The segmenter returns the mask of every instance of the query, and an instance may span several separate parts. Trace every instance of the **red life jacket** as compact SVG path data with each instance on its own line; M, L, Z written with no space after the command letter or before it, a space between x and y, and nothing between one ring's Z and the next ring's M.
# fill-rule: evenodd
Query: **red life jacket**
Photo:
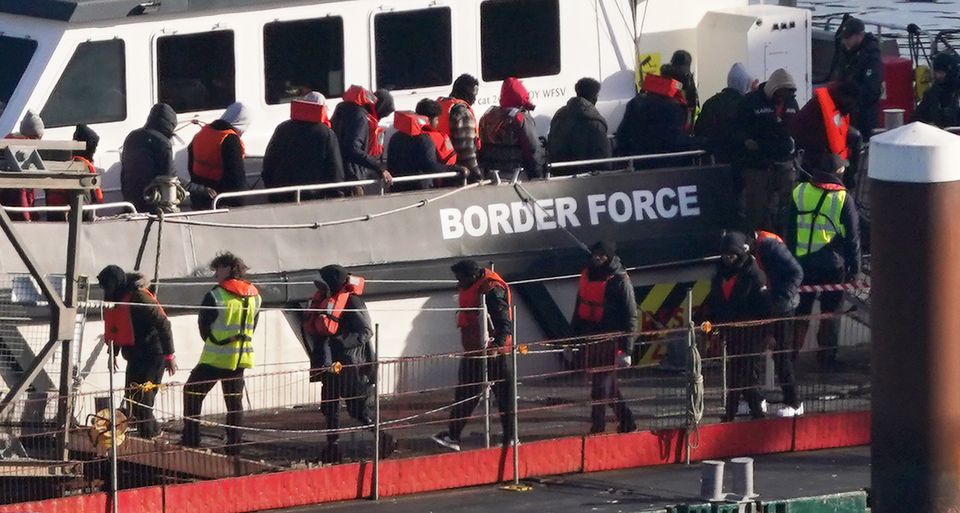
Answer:
M683 93L683 86L679 81L651 73L647 73L644 78L641 88L642 91L662 96L673 99L686 107L687 101Z
M126 303L124 304L116 304L109 308L105 308L103 312L105 325L104 330L104 340L108 343L112 343L118 346L125 347L132 347L136 343L130 308L132 294L128 292L123 295L118 303ZM155 296L148 289L140 289L156 304L162 314L166 316L165 312L158 302Z
M575 315L580 320L595 324L601 322L603 317L604 307L605 292L607 284L613 275L609 275L602 280L590 280L588 270L584 270L581 274L579 282Z
M466 101L456 98L442 97L437 99L441 107L441 113L439 119L439 124L437 131L446 136L451 137L450 115L452 110L455 105L463 105L467 109L473 125L479 134L477 119L471 106ZM475 143L478 151L481 147L481 142L478 135L476 136Z
M45 191L45 204L48 206L65 206L69 205L69 197L67 191L63 190L49 189ZM100 204L104 203L104 198L102 189L98 188L91 191L91 201L95 204ZM91 162L85 158L80 156L74 156L72 160L83 163L91 174L96 174L97 170Z
M512 322L512 298L508 284L496 273L488 269L484 269L484 275L466 289L461 289L459 296L459 307L474 309L480 308L485 294L496 288L500 288L506 291L507 295L509 314L509 318ZM473 351L482 349L486 347L487 341L481 340L480 317L480 310L458 311L457 318L457 325L461 332L461 341L465 351ZM512 336L508 336L503 347L508 350L512 345Z
M293 100L290 105L291 108L290 119L298 121L302 121L314 123L325 124L328 128L332 126L327 111L326 106L317 103L299 100Z
M379 125L379 121L375 110L376 102L373 94L361 86L353 85L344 92L342 99L345 102L357 105L363 108L366 112L366 116L369 132L367 153L374 157L380 157L383 153L383 130Z
M760 269L766 274L766 270L764 268L762 260L759 258L759 254L756 253L756 249L763 240L772 239L781 244L785 244L782 238L778 235L774 233L761 230L756 230L756 238L753 255L755 261ZM767 275L767 283L770 284L770 277Z
M394 128L399 132L414 137L421 135L425 127L428 123L428 118L409 111L398 111L394 113Z
M240 134L235 129L217 130L208 124L201 128L192 141L193 162L190 171L192 177L218 182L223 179L223 164L221 147L225 139L232 134L240 138ZM241 138L240 142L242 154L245 154L245 147Z
M727 279L723 280L722 285L722 292L725 300L729 301L731 298L733 290L738 280L738 275L735 275Z
M836 106L826 87L822 87L815 90L815 94L821 109L828 145L831 152L845 159L849 157L847 141L847 137L850 125L850 115L842 115Z
M438 160L441 164L448 165L456 164L457 160L457 155L455 150L449 137L433 128L432 126L426 125L423 129L423 133L430 137L436 150Z
M362 277L350 275L347 282L341 290L328 297L324 291L317 291L310 302L310 309L323 310L319 312L309 312L306 322L306 328L309 332L322 336L332 336L338 334L341 317L351 294L362 295L365 283Z
M394 113L394 127L399 132L414 137L422 135L426 135L432 140L436 153L437 159L441 164L448 165L456 164L456 153L449 138L430 125L426 117L407 111L398 111Z

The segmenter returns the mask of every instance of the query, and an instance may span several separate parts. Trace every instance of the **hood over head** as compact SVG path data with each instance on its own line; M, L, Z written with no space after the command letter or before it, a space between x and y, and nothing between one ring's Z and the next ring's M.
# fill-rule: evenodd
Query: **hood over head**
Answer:
M341 290L347 282L349 278L349 272L343 267L339 265L329 265L320 269L315 278L314 283L320 288L321 284L327 288L328 294L332 294Z
M519 79L512 77L508 77L503 82L501 89L499 104L501 108L507 109L514 108L522 108L529 111L535 110L535 105L531 103L529 93L523 84Z
M753 84L753 78L746 69L744 65L738 62L737 62L730 69L727 76L727 87L738 91L743 94L750 92Z
M177 122L176 113L172 107L164 103L157 103L151 109L146 122L145 128L156 130L168 138L173 137Z
M19 129L20 135L32 139L41 139L44 133L44 124L42 118L31 110L27 110L26 114L20 124Z
M344 92L342 98L343 102L360 106L368 110L371 114L375 113L377 98L373 93L359 85L352 85Z
M378 119L383 119L392 114L395 110L394 100L392 95L389 90L380 87L375 93L375 104L374 109Z
M721 266L730 269L736 269L741 267L746 263L750 248L749 242L747 237L744 233L736 231L726 232L722 238L720 247L721 255L733 254L737 257L735 261L731 263L722 258L721 261Z
M88 160L92 160L93 156L97 149L100 138L97 133L88 126L84 124L78 124L72 137L74 141L85 142L86 144L86 149L82 152L78 152L80 155Z
M251 121L250 118L250 112L242 102L235 102L228 107L220 118L222 120L228 123L242 135L247 129Z
M796 90L797 86L793 77L783 68L779 68L772 73L767 81L764 85L763 90L765 94L768 98L772 98L776 92L782 89L789 89Z

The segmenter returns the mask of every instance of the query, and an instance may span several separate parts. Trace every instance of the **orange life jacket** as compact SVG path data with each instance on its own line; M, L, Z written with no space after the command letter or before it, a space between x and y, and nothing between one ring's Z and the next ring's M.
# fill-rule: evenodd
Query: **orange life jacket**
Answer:
M223 164L221 147L225 139L231 135L235 135L240 139L240 135L235 129L217 130L208 124L201 128L192 141L193 164L190 172L192 177L218 182L223 178ZM245 147L241 138L240 142L242 154L245 154Z
M45 191L45 204L48 206L65 206L69 205L69 197L67 191L63 190L50 189ZM91 201L95 204L100 204L104 203L104 198L102 189L98 188L91 191ZM91 174L96 174L97 170L91 162L85 158L80 156L74 156L72 160L83 163Z
M105 308L103 312L105 325L104 336L104 341L123 347L132 347L136 343L130 308L130 302L132 294L128 292L122 296L119 302L110 308ZM154 295L148 289L140 289L144 292L152 299L154 303L159 304ZM160 309L161 314L166 315L161 305L156 307Z
M836 106L826 87L822 87L815 90L815 94L821 109L828 145L831 152L845 159L849 158L849 152L847 142L847 137L850 125L850 115L842 115Z
M341 290L329 296L324 291L318 291L311 300L309 308L323 310L319 312L310 312L307 321L307 330L321 336L332 336L338 334L341 317L351 294L362 296L365 282L362 277L350 275L348 281Z
M683 93L683 86L679 81L651 73L647 73L644 77L641 90L645 92L655 94L676 100L682 105L687 106L687 101Z
M430 137L436 150L438 161L444 165L452 165L457 163L457 155L449 136L438 131L428 124L423 129L423 133Z
M375 112L375 108L376 104L374 95L361 86L353 85L344 92L342 99L345 102L357 105L364 109L368 125L369 132L367 153L374 157L380 157L383 153L383 137L384 131L379 125L379 120Z
M476 116L471 106L465 101L461 99L449 97L442 97L437 99L441 107L441 113L439 119L439 125L437 129L440 133L451 138L450 114L455 105L463 105L467 110L478 135L474 140L478 151L481 147L481 141L479 137L479 129Z
M427 135L433 143L438 161L442 164L447 165L451 165L456 163L456 153L449 138L430 125L428 119L424 116L407 111L399 111L394 113L394 126L398 132L414 137L422 135Z
M508 304L509 318L512 322L512 298L508 284L496 273L488 269L484 269L484 275L469 287L460 291L459 296L459 307L466 309L480 309L485 294L496 288L500 288L506 291ZM457 312L457 325L461 332L461 341L465 351L473 351L485 348L488 341L481 340L480 315L480 310L468 310ZM509 349L512 344L512 336L508 336L505 342L504 349Z
M588 270L584 270L581 274L579 282L575 315L579 319L591 323L600 323L603 319L605 292L607 284L612 277L612 274L601 280L590 280Z
M763 271L766 275L766 271L761 260L756 252L756 249L761 242L768 239L772 239L781 244L785 244L782 238L778 235L774 233L761 230L756 230L756 240L754 246L755 249L753 253L754 259L761 271ZM770 281L770 276L767 276L768 285Z
M317 103L299 100L293 100L290 105L291 108L290 119L298 121L304 121L314 123L325 124L328 128L332 126L327 111L326 106Z

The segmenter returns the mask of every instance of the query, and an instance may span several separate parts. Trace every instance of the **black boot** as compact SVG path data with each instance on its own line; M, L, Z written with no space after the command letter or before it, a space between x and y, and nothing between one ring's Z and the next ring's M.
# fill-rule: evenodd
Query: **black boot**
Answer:
M332 441L328 443L321 456L321 462L329 464L337 464L341 463L342 459L339 448L339 445L337 441Z
M381 432L379 440L379 450L380 458L389 458L397 448L397 443L393 436L385 432Z

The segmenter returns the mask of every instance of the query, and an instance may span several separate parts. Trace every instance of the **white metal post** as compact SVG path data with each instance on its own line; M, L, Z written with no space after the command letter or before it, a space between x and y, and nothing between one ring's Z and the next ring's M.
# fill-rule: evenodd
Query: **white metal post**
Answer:
M489 342L489 335L487 309L485 303L485 299L481 294L481 311L479 316L481 339L481 344L484 349L481 354L482 362L483 395L482 397L484 408L484 426L485 448L491 448L490 395L490 390L487 349Z
M379 501L379 474L380 452L380 395L379 391L380 379L379 354L380 354L379 337L379 324L376 323L374 333L374 352L375 352L373 365L375 365L374 374L375 378L374 389L375 394L374 429L374 462L372 478L372 488L373 500Z
M116 359L114 347L114 343L111 341L108 346L109 350L109 355L108 359L109 363L109 414L111 445L110 454L111 475L110 480L110 490L112 509L112 513L119 513L118 504L118 459L116 415L115 392L115 379Z

